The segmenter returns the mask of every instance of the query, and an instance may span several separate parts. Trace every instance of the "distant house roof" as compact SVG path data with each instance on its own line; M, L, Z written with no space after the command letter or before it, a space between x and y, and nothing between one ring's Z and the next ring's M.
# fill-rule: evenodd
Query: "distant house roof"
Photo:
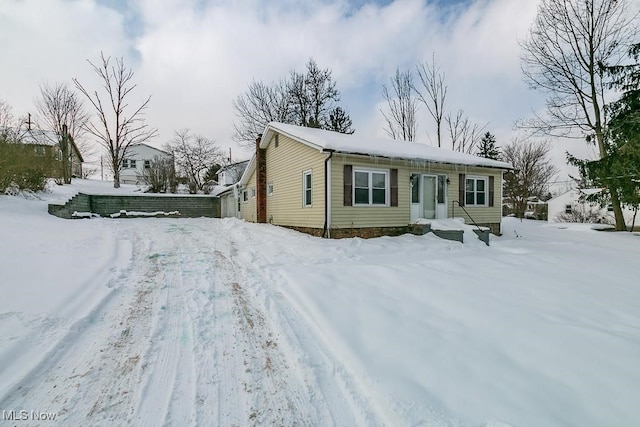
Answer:
M172 156L172 154L171 153L153 146L143 143L135 143L137 144L133 144L128 147L128 150L133 149L137 147L143 147L143 146L153 150L157 151L162 154L168 156Z
M19 138L21 142L25 144L42 145L53 146L57 146L59 142L58 136L55 132L46 130L34 129L27 129L19 134Z
M24 130L15 128L6 128L5 131L8 130L14 131L19 141L24 144L48 146L54 147L59 145L59 137L54 131L30 128ZM81 162L84 162L82 155L74 141L72 141L72 147Z
M249 162L249 160L245 160L245 161L238 162L227 165L220 168L217 173L220 174L218 173L224 172L228 170L236 170L242 168L243 171L244 169Z
M514 167L508 163L450 150L431 146L421 143L369 137L352 134L345 134L327 130L299 126L275 122L271 122L266 127L260 145L265 149L273 134L278 133L282 134L320 151L335 152L358 155L386 157L385 158L424 161L438 163L454 164L495 168L509 170ZM251 160L245 172L248 178L254 167L255 155ZM245 180L244 174L241 183Z
M559 198L566 197L574 198L576 199L584 195L585 196L593 195L594 194L599 193L603 190L600 188L585 188L581 189L576 187L575 189L571 189L557 195L548 201L549 202L554 201Z

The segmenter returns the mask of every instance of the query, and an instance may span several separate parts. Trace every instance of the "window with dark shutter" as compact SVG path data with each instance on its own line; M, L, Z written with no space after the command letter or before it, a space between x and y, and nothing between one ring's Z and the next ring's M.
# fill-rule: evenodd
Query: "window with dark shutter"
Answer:
M391 169L390 178L390 204L393 208L398 206L398 169Z
M344 181L344 187L343 206L353 206L352 199L352 175L353 169L352 165L344 165L343 179Z
M493 207L494 205L494 198L495 186L494 188L495 182L495 177L493 176L489 176L489 202L488 200L489 207Z

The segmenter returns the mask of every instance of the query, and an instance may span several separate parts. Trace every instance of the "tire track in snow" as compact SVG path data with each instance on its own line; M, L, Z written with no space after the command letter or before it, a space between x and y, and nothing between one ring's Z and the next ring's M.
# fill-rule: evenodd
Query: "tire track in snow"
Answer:
M243 254L243 265L249 266L246 273L259 280L270 283L269 289L266 293L266 305L270 307L269 316L287 338L284 343L288 345L287 352L292 360L297 357L307 383L314 385L308 390L316 408L316 424L329 425L396 425L401 422L385 404L386 399L382 399L370 390L347 363L335 354L331 342L318 328L313 318L297 300L286 297L277 291L277 284L287 280L274 269L265 252L254 248L260 247L257 240L267 240L263 234L275 233L272 229L260 230L255 235L251 235L243 227L234 239L245 241L248 251ZM285 246L277 249L277 258L287 259L287 265L295 264L308 265L310 261L302 259L292 250Z
M137 408L135 412L135 424L152 426L168 424L173 425L195 425L195 416L192 404L184 404L195 400L195 380L192 342L193 338L191 327L192 321L184 300L184 268L193 262L183 248L184 237L179 234L166 240L155 239L154 253L147 257L156 266L152 280L160 290L156 300L156 317L150 337L150 345L144 357L145 372L142 381ZM180 232L184 234L185 229L169 227L168 233ZM158 230L153 231L157 236Z
M96 280L86 286L106 286L113 289L87 315L75 323L36 369L32 370L0 404L4 407L19 408L42 408L57 414L57 420L68 425L90 423L94 424L109 421L122 420L122 416L127 413L126 405L135 382L131 380L138 368L139 355L130 346L139 340L138 334L144 336L145 323L140 321L140 316L148 306L148 291L143 287L131 286L127 278L131 273L131 263L123 270L118 269L123 259L130 260L129 245L118 245L119 250L114 254L113 263L108 270L110 275L98 274ZM105 282L105 277L112 278ZM119 411L112 411L116 406Z

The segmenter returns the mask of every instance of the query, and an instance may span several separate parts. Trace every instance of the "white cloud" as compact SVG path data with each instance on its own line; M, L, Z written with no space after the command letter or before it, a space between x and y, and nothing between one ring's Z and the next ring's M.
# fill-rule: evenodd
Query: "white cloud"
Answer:
M33 100L39 93L38 85L42 82L71 82L72 77L82 77L92 73L85 59L99 56L100 50L126 52L128 43L124 37L122 17L113 10L96 5L93 1L77 1L49 0L45 1L31 0L3 0L0 4L0 50L3 56L3 74L0 96L12 105L16 114L21 115L34 111Z
M168 140L175 129L186 128L214 139L222 146L232 145L233 101L253 79L271 81L284 77L293 69L302 70L309 57L314 57L321 67L330 68L343 95L342 104L350 111L357 132L366 135L384 135L379 109L381 105L381 84L387 81L397 66L410 67L435 55L446 73L449 87L449 109L463 108L474 119L506 132L515 119L540 106L540 99L524 87L519 66L517 36L523 36L535 14L536 2L517 0L478 0L450 9L448 15L431 0L396 0L384 6L371 3L356 8L349 0L286 0L267 2L257 0L231 1L140 0L125 3L119 12L97 4L95 0L70 1L66 0L1 0L0 5L0 48L17 65L14 70L4 71L0 96L12 105L15 113L23 113L30 109L40 81L70 81L71 77L78 77L88 85L97 83L85 59L97 60L100 50L111 56L125 56L125 64L134 68L138 97L153 95L147 115L150 124L160 130L160 137L153 144L160 145ZM420 123L422 139L433 129L425 114Z

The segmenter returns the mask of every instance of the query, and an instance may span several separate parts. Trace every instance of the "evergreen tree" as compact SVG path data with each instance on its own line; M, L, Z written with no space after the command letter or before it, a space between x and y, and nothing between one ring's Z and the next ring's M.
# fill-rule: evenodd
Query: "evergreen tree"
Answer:
M356 131L352 127L352 121L349 116L347 112L340 107L337 107L330 111L329 116L329 120L328 124L327 129L337 132L348 134L352 134Z
M613 77L612 87L623 92L619 100L607 105L606 109L610 116L609 127L606 134L605 143L606 155L599 160L591 161L568 156L569 162L579 168L581 174L596 186L607 190L590 196L591 201L597 201L604 205L608 204L613 195L617 197L622 205L637 212L640 207L640 65L639 61L640 53L640 44L636 44L630 49L629 55L634 60L633 64L610 67L605 67L605 71Z
M496 141L495 136L490 133L491 132L486 132L482 138L478 146L476 153L478 156L490 159L499 160L500 158L500 150L496 145Z

